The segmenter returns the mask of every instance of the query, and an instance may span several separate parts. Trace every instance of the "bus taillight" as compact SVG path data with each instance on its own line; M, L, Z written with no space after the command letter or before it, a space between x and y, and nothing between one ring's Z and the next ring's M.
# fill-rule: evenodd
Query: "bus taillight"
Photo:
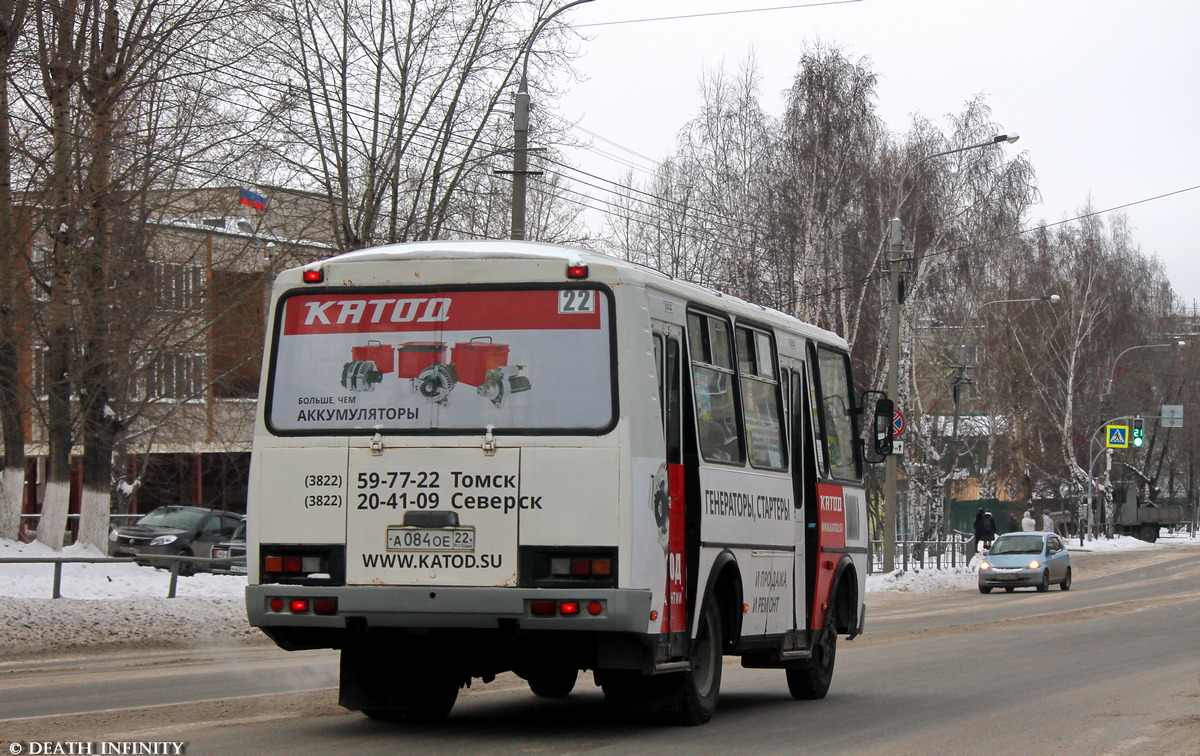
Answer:
M525 587L550 588L575 588L579 587L596 588L615 587L618 578L617 549L613 547L593 546L554 547L550 546L522 546L520 554L520 584Z
M338 602L336 598L315 598L317 599L273 597L268 600L268 607L271 612L280 613L289 612L293 614L306 614L311 613L317 615L337 615Z
M336 546L301 545L263 545L261 553L261 582L276 583L299 582L312 585L323 584L344 584L344 547Z
M603 576L612 575L612 560L607 558L601 559L573 558L556 558L551 560L551 575L557 577Z
M582 601L572 600L538 599L529 601L528 606L529 614L536 617L573 616L581 615L585 608L588 614L592 616L601 616L605 610L605 602L594 600L589 602L585 605Z

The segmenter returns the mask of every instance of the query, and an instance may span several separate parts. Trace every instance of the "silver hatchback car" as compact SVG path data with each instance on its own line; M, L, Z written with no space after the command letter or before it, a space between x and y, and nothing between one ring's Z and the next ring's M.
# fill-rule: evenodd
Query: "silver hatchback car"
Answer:
M978 572L978 586L981 593L987 594L997 587L1002 587L1010 593L1017 587L1035 587L1038 592L1047 591L1051 584L1058 584L1063 591L1070 590L1072 579L1070 559L1066 546L1058 535L1050 532L1014 532L1002 535L997 538L981 563Z

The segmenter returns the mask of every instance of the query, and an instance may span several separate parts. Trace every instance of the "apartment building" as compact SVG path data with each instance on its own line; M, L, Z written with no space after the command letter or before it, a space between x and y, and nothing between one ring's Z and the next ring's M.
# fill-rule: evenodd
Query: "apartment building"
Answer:
M332 255L327 203L319 196L263 187L251 191L234 185L165 195L152 218L117 228L117 256L123 267L113 296L122 297L120 335L114 347L122 350L122 370L110 407L122 426L114 454L114 511L140 514L162 504L192 503L232 511L244 511L252 429L264 335L268 286L278 270ZM24 514L39 513L44 494L47 442L44 408L47 394L46 345L31 322L22 368L31 408L26 422L27 456ZM46 303L36 282L46 255L45 240L29 236L32 319L36 321ZM73 450L71 512L78 512L82 449Z

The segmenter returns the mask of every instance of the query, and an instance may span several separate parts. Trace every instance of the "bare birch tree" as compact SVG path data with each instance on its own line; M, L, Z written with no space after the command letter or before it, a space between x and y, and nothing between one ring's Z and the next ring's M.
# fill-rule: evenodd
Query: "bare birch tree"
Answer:
M275 34L267 41L281 69L290 69L297 108L282 126L294 141L311 148L288 157L295 176L326 196L337 246L345 251L375 243L438 238L455 231L456 195L488 185L475 174L496 169L495 159L512 148L495 140L496 124L508 122L502 111L517 74L528 34L551 9L548 3L519 0L484 0L467 3L456 0L386 0L382 4L363 0L291 0L274 14ZM531 70L566 66L563 28L558 20L537 37Z
M126 382L136 328L154 309L138 294L136 268L145 257L146 245L129 244L135 237L118 229L146 223L153 211L146 192L167 192L178 177L179 148L208 121L179 105L214 94L201 80L221 62L205 55L221 40L228 44L240 10L226 4L183 0L160 1L72 0L64 5L37 3L35 13L44 105L40 112L48 159L34 178L42 180L47 214L40 224L50 242L44 264L35 265L34 282L45 302L44 313L34 320L45 351L46 426L49 445L47 480L39 539L57 548L65 528L70 484L70 453L77 440L83 450L80 540L101 549L106 545L113 478L113 449L125 422L115 407Z
M772 304L844 335L855 343L862 334L863 319L876 303L871 293L877 291L865 272L879 270L885 250L879 237L866 229L878 227L871 215L880 216L880 153L884 139L883 127L875 111L876 75L866 59L851 60L842 49L819 44L806 49L801 55L799 71L788 93L780 146L774 161L771 271L777 276L770 283Z
M21 323L27 320L26 290L17 283L25 277L18 274L24 263L13 196L12 121L10 106L10 85L16 47L24 31L29 5L28 0L0 0L0 98L0 425L4 446L4 462L0 477L0 538L17 539L22 500L25 465L25 423L28 411L29 395L20 377Z

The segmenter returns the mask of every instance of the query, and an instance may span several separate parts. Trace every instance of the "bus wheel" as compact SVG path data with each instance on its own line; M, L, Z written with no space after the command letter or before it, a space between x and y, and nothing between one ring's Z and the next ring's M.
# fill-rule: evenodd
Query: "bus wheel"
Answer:
M723 654L723 642L720 615L714 600L710 598L706 603L701 614L697 635L692 645L691 664L689 670L679 675L679 703L675 718L680 725L699 725L708 722L716 711L722 672Z
M446 718L455 704L460 686L458 680L451 675L420 674L399 682L398 687L390 698L388 708L364 708L363 713L371 719L418 724L430 724L440 722Z
M576 683L578 670L565 668L546 669L527 676L527 681L531 691L539 697L554 698L564 698L572 692Z
M833 621L834 613L832 603L826 615L824 626L818 633L813 646L811 661L803 667L790 667L786 669L788 687L792 697L798 700L817 700L825 697L831 684L835 662L837 636Z

